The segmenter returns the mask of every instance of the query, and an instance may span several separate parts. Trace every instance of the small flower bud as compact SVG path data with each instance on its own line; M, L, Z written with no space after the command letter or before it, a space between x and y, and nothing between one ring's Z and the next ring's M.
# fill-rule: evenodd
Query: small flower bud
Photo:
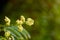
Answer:
M10 21L12 21L6 16L5 15L5 19L4 19L6 23L6 25L10 25Z
M21 24L19 27L18 25L18 29L20 32L23 31L23 28Z
M21 20L17 20L16 22L18 25L22 25L23 23Z
M14 40L14 38L15 37L11 36L7 39L10 40Z
M26 17L22 16L21 17L22 22L25 22L25 18Z
M10 31L6 31L8 32L5 32L5 36L8 37L10 36Z

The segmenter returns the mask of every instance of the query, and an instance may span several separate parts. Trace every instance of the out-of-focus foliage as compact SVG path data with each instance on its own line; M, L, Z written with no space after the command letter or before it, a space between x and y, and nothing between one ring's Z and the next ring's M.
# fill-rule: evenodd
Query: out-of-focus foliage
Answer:
M31 36L32 37L31 40L60 40L60 0L11 0L6 4L6 6L4 7L4 10L3 13L2 13L3 15L2 14L0 18L2 17L3 20L3 16L7 15L9 17L12 19L12 23L14 23L17 18L20 17L20 15L24 15L27 18L27 17L30 17L33 18L35 20L35 24L33 26L29 27L26 25L25 26L27 26L27 27L25 27L29 32L31 34ZM2 23L2 22L1 23ZM24 25L23 26L24 26Z

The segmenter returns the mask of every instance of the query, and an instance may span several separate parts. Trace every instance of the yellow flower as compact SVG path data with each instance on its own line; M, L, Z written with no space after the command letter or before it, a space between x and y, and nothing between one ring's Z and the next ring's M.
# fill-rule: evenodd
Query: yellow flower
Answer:
M10 36L10 31L6 31L8 32L5 32L5 36L8 37Z
M26 24L30 26L34 24L34 20L30 18L28 18L26 22Z
M13 39L9 37L9 39L7 40L11 40Z
M16 22L18 25L22 25L24 23L22 21L18 19Z
M6 25L10 25L10 21L12 21L6 16L5 15L5 19L4 19L6 23Z
M21 31L19 32L23 31L23 26L21 25L18 26L18 31Z
M14 37L12 36L7 39L9 40L14 40Z
M25 22L25 18L22 14L21 18L22 22Z
M22 15L20 21L19 19L15 22L19 25L22 25L25 21L24 15L23 17Z

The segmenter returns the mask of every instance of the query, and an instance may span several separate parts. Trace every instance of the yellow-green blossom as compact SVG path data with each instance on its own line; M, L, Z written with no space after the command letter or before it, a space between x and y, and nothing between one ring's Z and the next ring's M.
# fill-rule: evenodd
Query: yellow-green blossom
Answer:
M8 37L10 36L10 31L6 31L8 32L5 32L5 36Z
M21 25L18 26L18 31L21 31L19 32L23 31L23 26Z
M25 21L24 15L23 17L22 15L20 21L19 19L15 22L19 25L22 25Z
M13 39L9 37L9 39L7 40L11 40Z
M5 15L5 19L4 19L6 23L6 25L10 25L10 21L12 21L6 16Z
M34 20L30 18L28 18L26 22L26 24L30 26L34 24Z
M25 18L22 14L21 18L22 22L25 22Z
M18 25L22 25L24 23L22 21L18 19L16 22Z
M14 37L12 36L7 39L9 40L14 40Z

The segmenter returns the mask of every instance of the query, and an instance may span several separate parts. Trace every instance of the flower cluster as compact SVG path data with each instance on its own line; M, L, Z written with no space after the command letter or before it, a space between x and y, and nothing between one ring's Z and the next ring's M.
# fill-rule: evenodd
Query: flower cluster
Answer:
M18 28L18 32L19 30L20 32L23 31L23 27L22 24L25 23L30 26L34 24L34 20L30 18L26 18L28 19L26 21L25 18L23 15L19 18L21 19L17 19L16 22ZM5 19L4 19L6 23L6 25L10 25L11 20L6 16L5 15ZM5 33L6 36L9 36L10 34L9 30L8 32Z
M30 18L27 18L27 21L26 21L24 16L21 16L19 21L19 18L16 22L18 25L19 30L22 31L23 29L23 28L22 24L25 23L30 26L34 24L34 20Z

